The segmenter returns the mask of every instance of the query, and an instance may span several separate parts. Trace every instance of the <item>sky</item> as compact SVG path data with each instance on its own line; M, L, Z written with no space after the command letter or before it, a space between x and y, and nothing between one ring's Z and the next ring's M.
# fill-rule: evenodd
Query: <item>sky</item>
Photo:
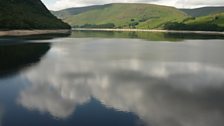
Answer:
M106 0L108 1L102 0L42 0L47 7L51 10L59 10L72 7L79 7L93 5L99 5L111 3L146 3L163 5L172 6L179 8L193 8L207 6L224 6L224 0Z

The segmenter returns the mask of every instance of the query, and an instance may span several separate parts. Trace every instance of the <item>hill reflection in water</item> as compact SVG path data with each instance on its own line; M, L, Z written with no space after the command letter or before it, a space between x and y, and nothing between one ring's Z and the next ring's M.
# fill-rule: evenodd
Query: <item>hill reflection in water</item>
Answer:
M7 75L9 75L27 67L28 66L40 61L41 57L45 54L47 53L47 52L50 48L50 44L48 43L23 43L23 44L5 45L1 45L0 48L0 60L1 58L0 67L0 76Z
M71 35L71 37L78 38L131 38L142 39L152 41L169 41L174 42L183 41L189 39L198 40L205 39L203 40L216 39L224 39L224 35L200 34L181 33L171 33L153 32L124 32L102 31L73 31Z

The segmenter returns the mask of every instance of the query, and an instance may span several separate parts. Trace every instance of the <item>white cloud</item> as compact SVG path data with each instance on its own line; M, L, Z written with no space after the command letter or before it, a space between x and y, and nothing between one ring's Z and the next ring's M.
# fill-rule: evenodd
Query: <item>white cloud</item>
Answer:
M108 1L100 0L54 0L54 2L47 2L50 0L43 0L44 3L46 3L47 7L52 10L58 10L71 7L77 7L91 5L100 5L110 3L131 3L149 3L165 5L170 6L174 6L180 8L188 8L204 6L217 6L224 5L224 1L222 0L206 0L208 1L202 0L106 0Z

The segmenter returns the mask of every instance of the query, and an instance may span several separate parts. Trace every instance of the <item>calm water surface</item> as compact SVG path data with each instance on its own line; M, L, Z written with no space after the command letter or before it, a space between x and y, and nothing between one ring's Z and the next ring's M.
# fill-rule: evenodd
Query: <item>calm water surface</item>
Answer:
M24 38L0 38L0 125L3 126L111 126L224 126L224 38L221 36L168 34L158 33L112 32L73 32L71 36L58 38L53 38L52 36Z

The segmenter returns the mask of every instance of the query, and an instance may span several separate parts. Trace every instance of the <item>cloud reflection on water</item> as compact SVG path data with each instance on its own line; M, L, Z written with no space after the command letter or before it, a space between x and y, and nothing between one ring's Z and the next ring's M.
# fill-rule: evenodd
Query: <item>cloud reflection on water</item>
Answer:
M23 106L32 110L38 110L42 112L48 112L53 116L59 118L67 118L73 113L78 105L82 105L90 101L91 97L95 98L108 107L127 112L132 112L139 116L147 125L151 124L157 126L209 126L213 125L220 126L224 126L224 104L223 100L224 94L224 68L212 66L196 62L176 62L143 60L136 57L132 53L132 57L121 59L115 58L106 50L99 49L103 52L96 51L92 54L86 54L86 46L95 46L87 43L85 44L75 44L76 48L67 44L53 46L48 58L42 61L35 69L29 71L24 75L33 83L19 94L18 102Z

